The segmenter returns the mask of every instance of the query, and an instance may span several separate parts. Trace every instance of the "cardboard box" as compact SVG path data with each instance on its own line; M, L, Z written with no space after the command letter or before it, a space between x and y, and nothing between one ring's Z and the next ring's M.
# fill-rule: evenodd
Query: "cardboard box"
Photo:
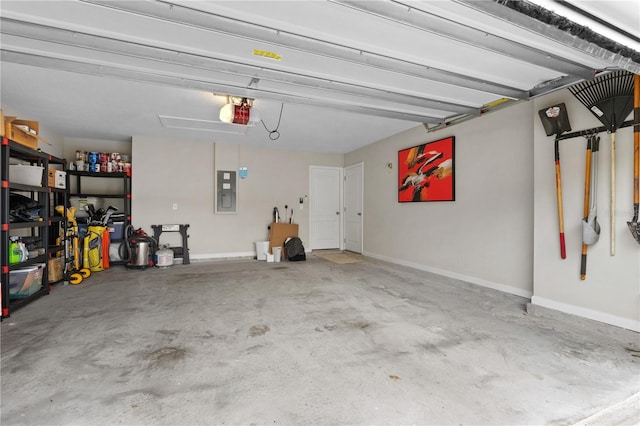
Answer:
M48 169L48 186L62 189L66 189L66 173L67 172L53 169Z
M5 125L5 137L20 144L24 145L32 149L38 149L38 139L37 135L39 131L39 121L23 120L19 120L15 117L4 117Z
M272 223L270 229L270 239L269 250L273 255L273 247L281 247L281 258L286 260L286 251L284 245L285 240L289 237L298 237L298 224L276 223Z
M52 258L47 261L48 281L50 283L54 283L62 280L64 275L64 262L62 257L55 257L57 258Z

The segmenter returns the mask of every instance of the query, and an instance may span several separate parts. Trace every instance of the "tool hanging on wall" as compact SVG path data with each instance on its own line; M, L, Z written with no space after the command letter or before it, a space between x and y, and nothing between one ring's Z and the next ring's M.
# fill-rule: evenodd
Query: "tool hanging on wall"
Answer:
M615 176L615 132L630 113L633 107L633 74L626 71L616 71L600 75L592 80L569 87L569 91L599 120L604 124L611 136L611 166L610 189L610 254L615 256Z
M559 140L559 136L566 131L571 131L571 129L565 104L561 103L541 110L538 112L545 130L547 136L556 135L554 143L555 151L555 168L556 182L557 208L559 229L560 247L561 258L566 260L566 250L564 230L563 207L560 163Z
M630 222L627 222L630 231L635 240L640 244L640 230L639 215L640 193L640 75L635 74L634 77L634 145L633 153L634 157L633 169L634 173L633 190L634 194L633 211L633 217Z
M583 243L590 245L594 244L599 240L600 230L600 226L597 220L597 196L598 174L598 154L600 138L594 135L595 136L590 137L592 147L590 164L589 205L588 215L583 219Z
M583 220L587 219L589 212L589 202L591 179L591 161L592 141L591 137L587 138L587 143L585 167L585 179ZM588 249L588 245L583 239L581 257L581 268L580 272L582 281L586 279L587 254Z

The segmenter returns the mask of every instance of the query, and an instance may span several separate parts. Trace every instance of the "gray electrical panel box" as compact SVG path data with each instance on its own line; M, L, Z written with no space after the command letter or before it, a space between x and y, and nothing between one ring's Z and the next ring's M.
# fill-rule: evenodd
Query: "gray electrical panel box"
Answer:
M236 213L236 171L230 171L218 170L216 177L216 212L223 213Z

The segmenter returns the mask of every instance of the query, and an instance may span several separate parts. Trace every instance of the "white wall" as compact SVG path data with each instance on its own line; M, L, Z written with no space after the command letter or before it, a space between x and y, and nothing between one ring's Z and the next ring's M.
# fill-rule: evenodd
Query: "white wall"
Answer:
M633 135L632 126L616 131L616 225L615 229L616 245L615 256L610 256L610 158L610 134L600 133L599 176L597 191L598 222L601 226L600 240L588 248L586 281L580 280L580 261L581 257L583 204L584 200L586 139L582 137L560 141L560 152L567 258L562 260L559 252L553 137L547 137L539 120L535 117L534 134L535 188L534 266L534 295L531 303L576 314L623 327L640 331L640 247L631 236L626 223L632 218L633 190ZM573 132L603 125L566 90L534 100L535 112L562 101L566 104Z
M316 154L305 152L292 152L237 146L237 166L248 168L248 178L238 180L238 214L214 214L214 158L217 144L134 137L132 150L133 164L132 218L134 226L152 234L151 224L189 224L189 246L191 259L242 256L252 255L255 251L254 241L265 241L268 236L267 228L271 222L273 207L296 206L299 198L307 195L309 186L308 173L309 165L343 166L343 155ZM308 241L308 210L295 210L295 220L300 226L300 237L304 242ZM173 243L169 234L163 234L160 243ZM226 146L222 151L227 155L231 152ZM178 204L178 210L173 210L173 203Z
M532 294L533 250L533 158L532 103L522 103L434 133L427 133L422 125L346 155L345 165L364 162L364 252L368 255L462 279L528 297ZM397 203L397 154L399 150L451 135L455 136L455 164L456 202ZM389 162L395 164L392 171L386 167Z

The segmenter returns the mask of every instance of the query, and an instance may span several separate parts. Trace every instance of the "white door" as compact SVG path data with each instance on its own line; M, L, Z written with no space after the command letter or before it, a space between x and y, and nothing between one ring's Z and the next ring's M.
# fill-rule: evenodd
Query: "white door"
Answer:
M345 229L345 249L353 252L362 253L363 249L363 238L362 240L363 229L363 164L361 163L345 168Z
M342 221L342 183L343 169L332 167L310 166L310 249L341 249Z

